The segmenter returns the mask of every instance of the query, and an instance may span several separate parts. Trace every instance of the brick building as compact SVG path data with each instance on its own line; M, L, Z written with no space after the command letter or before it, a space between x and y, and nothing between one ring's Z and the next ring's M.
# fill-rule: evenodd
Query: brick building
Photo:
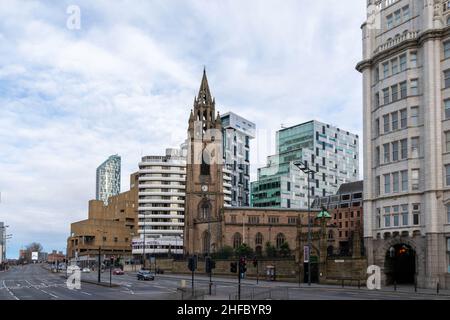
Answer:
M102 248L102 252L105 257L115 256L129 259L131 256L131 243L133 236L137 236L137 214L138 192L137 184L138 174L135 173L130 176L130 190L115 196L109 197L107 206L100 200L90 200L89 207L88 219L71 224L71 235L68 239L67 244L67 252L68 258L81 262L85 261L88 264L96 262L100 246Z
M66 255L62 252L61 251L57 252L56 250L53 250L51 254L50 252L47 256L47 262L50 263L58 263L62 262L66 259Z
M326 208L332 217L332 223L337 227L333 234L335 238L337 246L333 248L333 254L346 255L351 255L352 251L355 231L358 231L361 242L363 238L363 181L358 181L356 182L342 184L335 195L318 198L313 203L313 207L317 209Z

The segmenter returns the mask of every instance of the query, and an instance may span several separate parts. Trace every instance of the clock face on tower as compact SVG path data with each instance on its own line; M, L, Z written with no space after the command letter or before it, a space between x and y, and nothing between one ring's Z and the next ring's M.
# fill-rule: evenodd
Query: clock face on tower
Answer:
M208 190L208 186L206 185L202 185L201 189L202 189L203 192L207 192Z

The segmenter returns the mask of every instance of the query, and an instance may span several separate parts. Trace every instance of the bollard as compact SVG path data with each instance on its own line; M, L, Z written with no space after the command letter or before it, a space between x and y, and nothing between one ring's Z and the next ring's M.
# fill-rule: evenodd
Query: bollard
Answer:
M416 280L414 284L415 292L416 294L417 292L417 282Z
M397 283L398 282L394 281L394 291L397 291Z
M358 289L361 289L361 282L360 281L362 280L358 279Z
M440 284L438 281L437 286L437 295L439 295L440 288Z

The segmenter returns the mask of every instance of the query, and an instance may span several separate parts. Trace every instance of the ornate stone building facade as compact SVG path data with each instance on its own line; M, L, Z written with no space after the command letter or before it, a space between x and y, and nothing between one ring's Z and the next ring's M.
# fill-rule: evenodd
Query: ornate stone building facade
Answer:
M450 287L450 78L450 8L448 0L368 0L367 21L363 25L363 60L356 66L363 76L364 154L364 234L369 263L381 266L384 284L396 282L413 283L417 281L419 286L435 288L439 282L441 287Z

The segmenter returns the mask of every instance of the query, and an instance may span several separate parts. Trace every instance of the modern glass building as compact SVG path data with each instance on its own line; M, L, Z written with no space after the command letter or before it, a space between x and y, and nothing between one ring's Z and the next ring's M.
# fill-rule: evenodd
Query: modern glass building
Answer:
M121 179L121 157L118 155L111 156L97 168L96 173L96 200L103 201L107 206L109 197L117 195L120 193Z
M307 208L308 181L305 174L292 164L298 160L305 162L316 172L310 180L311 197L332 195L336 193L342 183L357 181L359 177L359 136L332 126L316 121L310 121L293 127L283 129L277 132L276 143L277 154L268 157L268 166L258 169L258 180L252 183L251 190L252 197L251 201L253 207L300 208Z
M254 139L256 127L255 124L231 112L221 115L223 130L223 151L225 166L223 170L224 176L224 180L225 206L240 207L246 207L250 206L250 140Z

